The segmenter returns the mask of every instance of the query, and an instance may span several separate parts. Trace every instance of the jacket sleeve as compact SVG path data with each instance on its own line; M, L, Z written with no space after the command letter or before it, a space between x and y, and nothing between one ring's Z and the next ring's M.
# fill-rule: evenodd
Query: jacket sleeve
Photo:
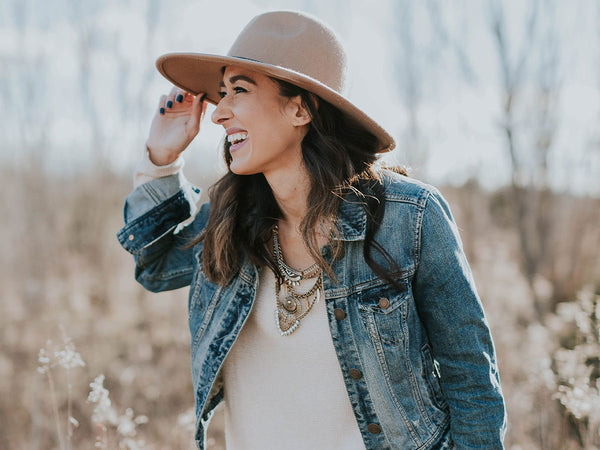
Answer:
M457 228L448 205L439 192L434 190L430 193L424 208L417 247L418 263L413 287L419 315L427 331L435 358L440 366L440 383L450 409L451 421L451 435L456 447L460 449L502 449L506 425L506 413L500 383L494 347L489 328L462 245Z
M203 205L200 212L196 214L196 204L200 195L200 190L190 184L181 172L174 175L158 178L138 186L126 199L124 209L125 226L116 234L121 245L133 255L136 264L135 277L146 289L155 292L180 288L190 284L193 276L194 266L193 248L186 247L192 238L196 237L204 226L208 215L208 204Z

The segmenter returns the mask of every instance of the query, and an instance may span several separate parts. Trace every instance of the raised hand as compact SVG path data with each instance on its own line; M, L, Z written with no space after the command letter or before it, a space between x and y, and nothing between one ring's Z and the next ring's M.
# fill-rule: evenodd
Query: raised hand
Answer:
M161 96L157 110L152 122L148 139L146 143L151 161L155 164L160 166L169 164L176 160L180 153L184 151L200 130L200 123L206 112L207 102L203 101L205 97L204 93L194 96L178 88L174 87L169 94Z

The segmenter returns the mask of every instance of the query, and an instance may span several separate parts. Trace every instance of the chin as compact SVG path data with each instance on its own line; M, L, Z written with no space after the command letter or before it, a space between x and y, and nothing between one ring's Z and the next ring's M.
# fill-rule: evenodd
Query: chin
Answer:
M254 170L250 170L252 169L242 164L237 164L234 160L230 165L230 171L233 173L237 175L253 175L260 172L261 171Z

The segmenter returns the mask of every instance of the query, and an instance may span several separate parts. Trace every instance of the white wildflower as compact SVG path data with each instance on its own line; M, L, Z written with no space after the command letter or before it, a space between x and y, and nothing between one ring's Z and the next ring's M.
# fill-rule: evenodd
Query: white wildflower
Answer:
M144 415L140 415L135 418L134 421L136 425L144 424L148 423L148 417Z
M96 423L104 425L111 425L116 427L118 433L126 438L130 438L136 436L137 432L136 428L137 426L148 422L148 418L144 415L136 416L131 408L127 408L124 415L119 416L113 406L109 397L109 392L103 385L105 377L102 373L90 384L91 390L88 396L88 401L96 404L93 412L92 419ZM142 448L146 444L142 441L134 441L130 439L121 442L127 442L127 448L133 449Z
M54 355L57 360L58 365L62 367L67 370L77 367L81 367L85 366L80 354L75 351L75 345L69 340L65 339L65 348L54 352Z
M148 422L147 416L142 415L135 417L132 409L127 407L125 415L120 416L118 420L117 432L123 436L128 437L132 437L137 434L136 427L141 424L144 424Z
M58 365L64 369L69 370L76 367L81 367L86 366L80 355L75 349L75 346L71 340L65 334L64 338L65 348L52 351L46 350L52 347L56 348L50 339L46 343L46 348L41 348L39 352L38 359L39 366L38 366L37 371L42 374L46 374L53 368Z
M105 376L102 374L95 378L95 379L90 385L91 390L88 396L88 401L96 404L92 415L92 419L95 423L116 425L118 423L117 414L113 407L109 398L109 392L103 385Z
M583 290L575 302L559 304L557 309L558 317L565 323L575 323L576 328L573 348L561 348L554 352L554 361L558 386L555 396L565 408L576 420L595 428L600 421L600 379L595 371L595 363L600 353L600 334L598 328L600 308L600 298L591 291Z
M136 425L133 420L134 416L132 408L127 408L125 414L119 417L119 422L117 428L118 433L124 436L135 436L136 434L135 429Z

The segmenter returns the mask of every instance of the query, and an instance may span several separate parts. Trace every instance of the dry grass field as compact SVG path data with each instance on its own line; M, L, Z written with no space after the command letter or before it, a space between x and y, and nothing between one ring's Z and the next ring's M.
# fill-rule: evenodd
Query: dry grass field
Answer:
M34 166L26 170L4 170L2 174L0 229L5 240L0 257L0 449L64 449L105 448L192 449L193 416L186 314L187 290L157 294L147 292L133 280L133 260L119 245L114 235L122 225L122 203L130 188L130 181L107 173L92 173L69 178L52 177ZM575 244L587 251L576 252L575 258L586 258L588 270L571 296L560 298L553 277L575 264L551 255L557 263L529 283L521 268L518 233L504 206L511 201L507 193L486 193L469 184L461 188L442 189L452 205L472 265L496 343L509 414L509 428L506 445L510 449L591 449L600 446L600 343L600 284L597 223L580 225L576 236L569 229L585 211L600 211L597 199L560 199L560 209L575 214L562 224L553 241L562 259ZM210 448L222 449L222 414L217 414L210 427Z

